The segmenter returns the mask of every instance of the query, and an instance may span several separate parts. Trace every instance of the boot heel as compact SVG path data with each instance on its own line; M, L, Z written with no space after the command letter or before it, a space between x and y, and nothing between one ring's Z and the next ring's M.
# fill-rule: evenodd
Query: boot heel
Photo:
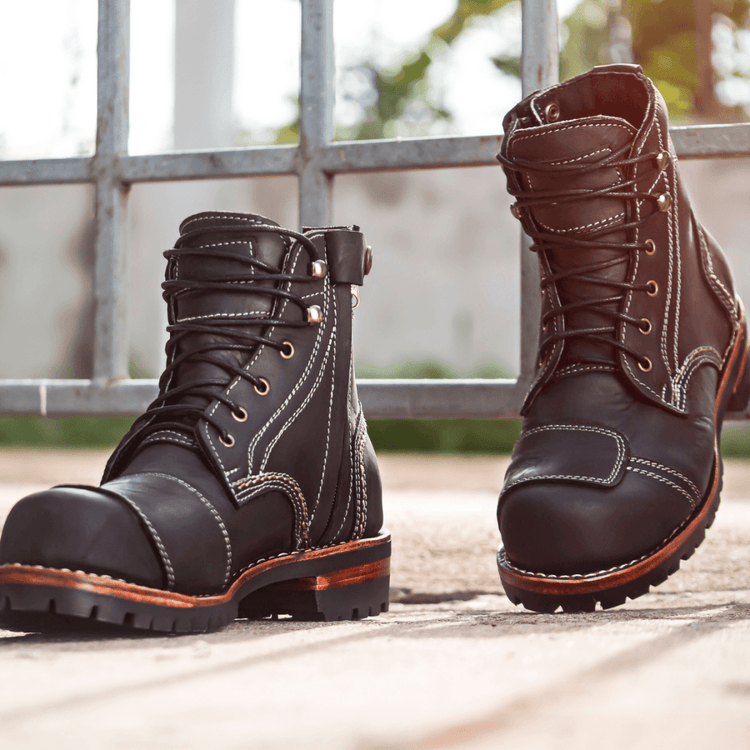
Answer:
M239 606L239 617L256 618L286 614L300 620L334 621L339 620L357 620L370 616L376 616L388 610L390 571L390 557L333 573L284 581L269 585L255 592L242 601Z

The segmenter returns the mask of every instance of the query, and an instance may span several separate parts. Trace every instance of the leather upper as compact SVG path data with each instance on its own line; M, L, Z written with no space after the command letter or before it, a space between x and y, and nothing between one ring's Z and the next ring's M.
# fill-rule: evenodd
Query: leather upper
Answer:
M23 501L9 516L0 546L0 561L80 568L192 594L222 591L242 569L260 560L378 534L382 523L381 490L377 465L354 386L351 347L352 299L350 285L363 283L366 246L358 229L339 227L306 230L304 243L264 218L249 214L205 213L182 222L180 250L168 263L165 288L174 343L163 393L177 393L164 404L193 404L198 415L178 416L174 424L157 409L138 421L111 457L100 488L60 488ZM106 564L104 550L109 546L134 551ZM69 511L85 501L107 511L89 515ZM267 393L252 380L232 374L234 366L269 384ZM263 336L260 345L242 348L243 333ZM318 305L323 320L308 324L305 310ZM24 517L44 526L47 542L33 533ZM328 273L313 278L312 262L327 261ZM265 281L266 268L276 269L284 281ZM88 557L79 551L94 544L103 553ZM240 259L248 255L264 264L250 267ZM258 290L272 286L282 294L268 294ZM65 548L65 554L47 554L46 549ZM16 523L24 523L24 539L16 530ZM217 383L191 389L196 381ZM223 345L206 354L202 348ZM272 321L292 321L290 327Z
M558 576L590 575L633 562L666 542L703 502L717 467L717 393L719 378L739 331L741 311L726 260L713 239L696 220L678 172L663 98L636 65L605 66L529 96L507 115L501 155L511 193L517 196L516 214L536 243L542 288L542 320L536 376L523 408L523 431L514 449L498 508L498 520L509 565L526 572Z

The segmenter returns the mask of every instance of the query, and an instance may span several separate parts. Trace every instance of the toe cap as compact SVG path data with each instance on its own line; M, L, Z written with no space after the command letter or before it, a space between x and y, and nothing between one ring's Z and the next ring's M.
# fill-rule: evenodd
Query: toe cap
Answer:
M15 505L7 518L0 540L0 564L15 563L84 571L123 579L133 583L153 587L162 587L164 577L157 555L138 518L124 503L93 488L75 487L59 487L28 496Z
M526 571L556 575L590 574L630 563L656 550L690 517L693 508L681 493L648 477L627 472L622 481L614 487L603 488L563 482L532 482L514 487L502 496L498 512L498 520L506 556L513 565Z

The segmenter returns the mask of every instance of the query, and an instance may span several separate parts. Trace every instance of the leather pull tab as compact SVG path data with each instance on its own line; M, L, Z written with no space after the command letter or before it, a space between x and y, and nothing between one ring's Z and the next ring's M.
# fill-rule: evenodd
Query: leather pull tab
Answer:
M333 230L325 232L327 259L331 276L334 283L352 284L359 286L363 285L364 277L369 271L367 257L371 250L367 247L364 236L361 232L346 230Z

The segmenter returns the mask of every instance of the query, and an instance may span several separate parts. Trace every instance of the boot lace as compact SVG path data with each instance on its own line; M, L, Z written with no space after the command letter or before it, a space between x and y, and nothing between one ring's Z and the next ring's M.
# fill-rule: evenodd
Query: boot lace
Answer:
M508 186L509 193L515 197L514 215L520 216L520 211L540 205L582 203L600 197L647 200L652 204L653 210L636 219L598 229L585 235L565 235L540 231L526 224L524 228L533 241L530 249L535 252L541 249L565 251L610 249L621 252L618 256L551 274L541 282L542 293L549 286L567 280L616 289L617 293L604 297L593 297L555 306L542 317L543 330L554 319L585 308L608 317L612 320L612 325L586 328L570 328L552 333L540 343L539 360L543 360L559 341L577 338L601 342L627 353L636 359L645 371L651 368L650 360L616 338L618 321L639 327L643 331L644 321L622 313L617 309L629 291L655 294L654 282L639 284L605 278L593 274L617 266L629 263L632 252L652 252L652 242L605 242L598 238L614 231L632 231L645 224L656 211L668 210L670 203L669 194L656 194L635 189L636 182L644 178L642 174L602 188L576 188L528 192ZM535 173L540 174L579 175L603 169L620 169L624 175L642 162L655 164L655 172L661 172L668 156L665 152L649 153L634 157L625 156L632 146L627 144L602 160L589 164L544 164L516 158L510 160L502 155L497 157L505 170L519 174L518 184L522 184L521 177Z
M283 282L308 283L316 280L315 276L290 274L253 257L186 246L190 239L207 231L200 228L182 235L173 248L164 252L170 270L176 267L176 262L187 257L230 260L246 266L250 273L206 281L173 278L162 282L163 296L168 306L171 324L167 327L170 337L166 345L167 365L159 380L159 395L136 421L130 431L131 438L137 433L141 439L156 431L173 430L188 435L199 418L216 428L225 446L235 441L205 409L206 404L216 400L227 406L239 422L245 421L249 415L246 410L222 392L235 376L250 382L260 395L268 393L271 387L267 380L217 356L213 353L232 351L243 355L246 363L260 345L272 347L288 358L294 351L289 342L277 341L264 334L269 327L300 328L315 324L318 320L310 320L309 307L303 298L282 288ZM209 318L193 321L176 321L174 311L177 296L198 295L208 291L226 294L265 295L277 300L286 300L300 309L299 320L276 318L278 304L271 304L269 315L251 319ZM211 231L224 234L243 234L264 232L287 236L301 245L312 262L322 260L319 251L310 239L302 234L275 226L253 225L251 231L248 227L226 226L212 227ZM208 363L224 371L227 377L194 379L177 386L172 383L180 367L195 362ZM179 352L180 341L193 334L210 334L211 342ZM186 402L188 397L198 397L195 402Z

